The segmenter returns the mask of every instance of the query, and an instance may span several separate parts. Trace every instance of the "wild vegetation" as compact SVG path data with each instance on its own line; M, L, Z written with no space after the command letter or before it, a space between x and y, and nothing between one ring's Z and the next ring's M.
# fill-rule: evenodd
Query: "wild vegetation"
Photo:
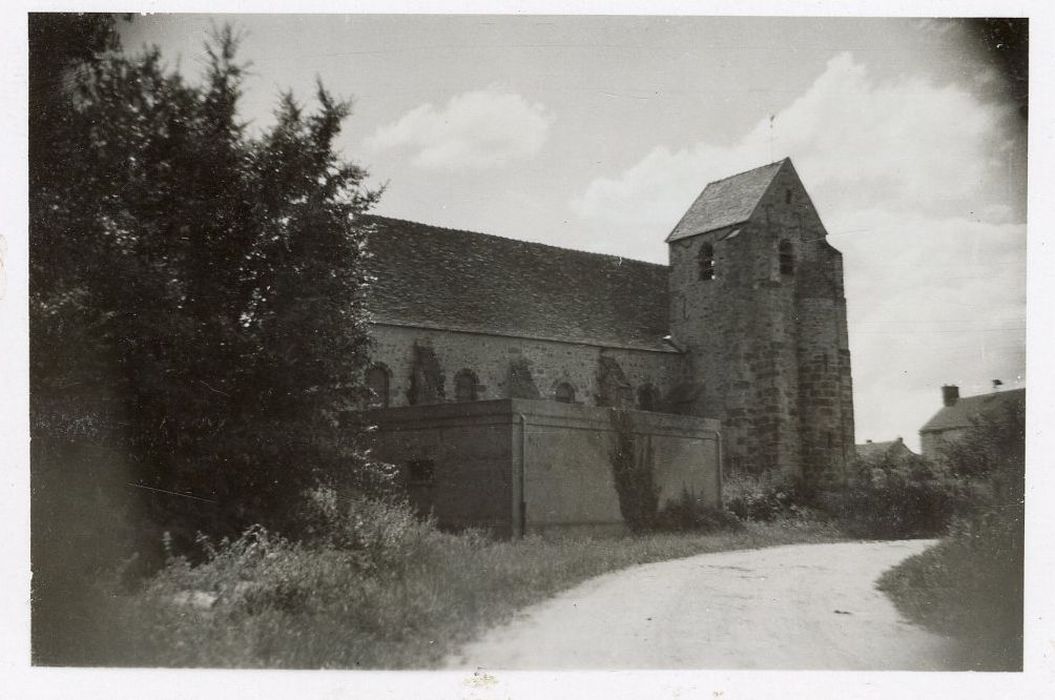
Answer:
M976 487L972 509L954 522L946 538L937 547L911 558L885 574L878 585L888 593L906 616L941 633L955 636L961 642L963 666L975 670L1021 670L1023 651L1024 497L1025 416L1021 406L1011 406L1007 412L976 424L962 442L949 445L943 459L954 473L970 480Z
M50 662L79 664L307 668L426 668L437 664L482 628L508 620L515 611L598 574L633 565L715 551L839 539L834 527L749 523L733 531L709 534L655 533L614 537L528 537L519 541L498 541L477 532L443 533L400 504L369 499L341 499L333 489L319 489L308 500L305 516L312 524L312 536L294 541L259 527L250 528L241 537L225 541L201 540L204 557L197 565L178 555L134 592L113 583L98 588L98 625L87 624Z
M651 455L640 453L635 433L632 414L628 410L611 408L610 419L614 432L614 442L609 455L614 486L617 494L621 514L631 532L644 532L654 528L659 504L659 495L654 481Z
M845 488L822 497L826 502L826 507L838 517L845 532L854 537L881 539L932 537L944 535L957 519L968 513L974 501L974 488L969 481L941 466L914 454L899 458L885 457L879 460L855 465Z

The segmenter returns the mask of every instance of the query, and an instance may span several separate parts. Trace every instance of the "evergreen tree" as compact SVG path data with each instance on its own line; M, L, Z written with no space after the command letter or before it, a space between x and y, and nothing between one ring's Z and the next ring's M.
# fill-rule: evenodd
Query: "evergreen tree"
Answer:
M292 531L291 511L301 490L320 481L376 486L386 477L364 459L339 419L360 397L360 380L367 349L365 213L381 193L365 188L365 171L339 157L334 144L351 107L317 86L317 111L308 114L288 93L281 98L273 127L251 136L237 111L245 67L236 60L237 38L229 27L217 32L207 44L207 69L200 85L165 67L157 48L132 58L120 52L113 20L105 16L38 16L31 23L31 91L43 109L31 119L31 381L35 440L64 434L78 417L119 427L116 443L134 458L136 484L154 489L149 509L155 521L178 537L192 538L197 530L231 534L256 521ZM52 48L66 36L79 37L80 45L53 57Z

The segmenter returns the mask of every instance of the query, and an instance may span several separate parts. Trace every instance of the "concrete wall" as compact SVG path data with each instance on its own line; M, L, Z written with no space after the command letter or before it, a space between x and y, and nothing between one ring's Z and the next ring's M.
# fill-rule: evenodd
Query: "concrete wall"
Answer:
M565 381L575 389L575 402L595 406L602 391L598 381L602 356L612 359L620 366L636 397L637 388L650 383L665 395L680 377L682 355L673 351L601 347L593 345L467 332L410 327L379 323L373 326L374 347L372 355L385 365L391 376L389 406L405 406L410 404L411 378L414 372L415 344L431 348L442 370L443 402L454 401L454 375L467 368L477 376L477 400L511 398L510 367L515 362L527 367L540 398L553 399L557 386Z
M515 401L512 409L525 417L524 474L527 532L543 531L555 528L604 529L623 527L613 478L610 455L617 436L609 410L545 402ZM688 416L632 411L630 415L635 434L637 458L650 462L661 508L666 501L678 499L685 489L713 507L720 505L720 476L716 421Z
M411 500L421 513L434 513L442 527L454 529L472 526L490 529L507 536L512 530L513 496L512 472L513 454L513 416L507 400L383 409L366 412L361 416L365 422L378 426L373 453L380 459L399 466ZM431 484L413 483L410 477L411 462L432 461L435 478Z
M617 436L608 409L530 400L497 400L480 402L384 409L363 414L365 419L378 425L375 455L400 466L407 478L412 460L433 460L434 478L432 485L408 485L410 497L421 510L434 513L442 526L454 528L469 526L485 527L504 535L551 530L617 530L623 527L609 456ZM661 503L678 498L685 489L713 507L720 504L720 476L717 421L687 416L631 411L638 457L651 463Z

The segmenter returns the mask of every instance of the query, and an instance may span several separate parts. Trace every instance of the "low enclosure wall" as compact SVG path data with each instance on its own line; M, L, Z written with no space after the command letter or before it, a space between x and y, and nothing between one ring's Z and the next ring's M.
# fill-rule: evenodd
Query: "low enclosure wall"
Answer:
M624 527L613 475L613 454L618 448L620 432L630 432L636 464L650 469L661 506L687 492L711 507L720 505L721 478L718 421L697 417L624 410L618 419L611 409L533 400L507 399L384 409L362 413L364 421L377 426L375 456L400 466L412 502L423 512L433 512L441 526L449 528L482 527L506 536L555 529L620 529Z

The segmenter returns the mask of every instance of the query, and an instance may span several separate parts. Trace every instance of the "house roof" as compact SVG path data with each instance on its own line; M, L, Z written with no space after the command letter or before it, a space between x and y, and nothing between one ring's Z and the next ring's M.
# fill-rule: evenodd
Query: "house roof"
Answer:
M375 225L367 243L372 256L368 267L375 278L369 303L376 322L597 344L604 346L675 351L661 339L668 333L668 266L612 256L578 251L461 230L454 230L391 218L371 216L366 218Z
M1025 403L1025 389L1014 389L992 393L960 398L952 406L944 406L920 429L920 433L971 427L973 418L979 418L996 414L1011 405Z
M750 218L777 173L785 163L789 163L791 159L785 159L710 183L704 189L667 238L667 243L745 222Z
M855 445L855 451L857 456L862 459L868 461L880 459L885 455L890 454L897 456L901 454L915 454L906 446L900 438L892 441L874 442L870 442Z

